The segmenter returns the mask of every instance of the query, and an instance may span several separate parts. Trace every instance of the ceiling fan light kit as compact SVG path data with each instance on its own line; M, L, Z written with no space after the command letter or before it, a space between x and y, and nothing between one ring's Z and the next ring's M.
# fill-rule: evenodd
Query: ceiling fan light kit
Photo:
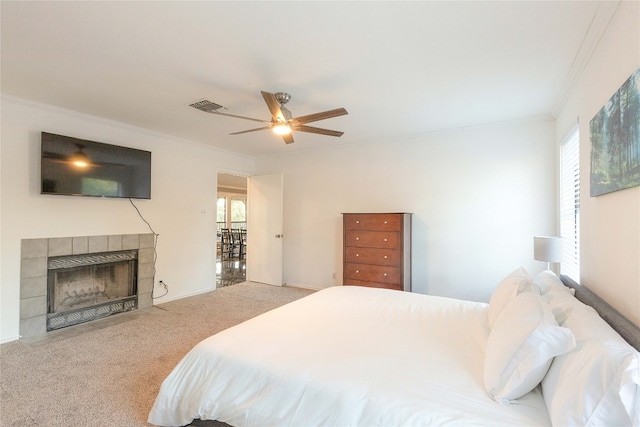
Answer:
M78 150L73 155L69 157L68 161L73 165L78 168L83 169L88 167L91 165L91 161L87 155L83 152L84 146L80 144L76 144Z
M285 92L280 92L272 93L261 91L264 100L272 116L271 120L264 120L221 112L220 109L225 108L220 105L204 99L194 102L190 106L208 113L260 122L266 125L261 127L232 133L229 135L235 135L268 129L272 129L274 133L280 134L286 144L294 143L293 137L291 134L293 130L330 136L339 137L343 135L343 132L315 127L305 125L309 123L348 114L345 108L341 108L293 118L291 113L284 105L291 100L291 95Z
M275 125L273 128L274 133L281 135L289 134L292 132L291 127L285 124L278 124L280 125Z

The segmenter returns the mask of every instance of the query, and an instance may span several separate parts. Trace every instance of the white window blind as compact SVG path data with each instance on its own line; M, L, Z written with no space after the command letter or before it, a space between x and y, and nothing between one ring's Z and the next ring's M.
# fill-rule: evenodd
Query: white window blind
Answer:
M560 150L560 220L561 236L563 240L563 249L561 267L561 274L567 275L577 282L580 283L580 179L579 156L579 132L577 126L566 138L561 145Z

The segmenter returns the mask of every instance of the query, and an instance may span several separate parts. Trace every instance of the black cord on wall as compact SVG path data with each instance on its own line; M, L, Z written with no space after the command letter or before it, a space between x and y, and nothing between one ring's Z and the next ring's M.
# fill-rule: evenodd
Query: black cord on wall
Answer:
M140 217L147 225L149 229L154 235L154 242L153 247L154 251L153 268L153 273L154 281L152 285L152 290L151 295L152 299L160 298L168 294L168 286L162 281L158 282L164 287L165 293L159 296L154 296L155 284L156 267L157 253L157 243L159 234L155 232L150 224L143 216L140 211L131 198L128 198L132 206L133 206Z

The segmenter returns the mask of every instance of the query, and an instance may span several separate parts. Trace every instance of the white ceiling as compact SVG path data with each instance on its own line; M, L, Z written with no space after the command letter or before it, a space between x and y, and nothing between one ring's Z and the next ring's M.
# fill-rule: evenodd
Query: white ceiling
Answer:
M289 2L150 1L60 2L1 1L1 93L89 114L240 153L257 156L392 139L446 129L536 117L554 116L618 2L559 1ZM344 106L350 114L311 124L345 132L341 138L297 132L294 144L286 145L268 130L229 137L229 133L261 126L255 122L206 114L187 105L204 97L225 107L228 113L270 120L270 116L259 91L287 91L293 96L287 106L295 117Z

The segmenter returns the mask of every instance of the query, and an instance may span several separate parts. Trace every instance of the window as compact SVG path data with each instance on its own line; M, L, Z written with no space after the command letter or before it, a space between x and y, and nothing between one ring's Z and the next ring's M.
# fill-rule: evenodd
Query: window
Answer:
M82 187L81 194L112 197L116 197L120 195L120 187L119 182L111 180L99 179L95 178L83 177L81 183Z
M231 228L246 229L247 203L246 196L226 193L218 193L217 202L217 228L219 232L221 228Z
M561 267L561 274L567 275L575 281L580 283L580 179L579 156L579 132L576 126L561 144L560 151L560 232L563 239L563 249Z
M227 228L226 225L226 198L224 197L218 197L217 200L217 226L218 232L219 232L221 228Z
M246 229L246 199L231 198L231 220L232 228L237 228Z

